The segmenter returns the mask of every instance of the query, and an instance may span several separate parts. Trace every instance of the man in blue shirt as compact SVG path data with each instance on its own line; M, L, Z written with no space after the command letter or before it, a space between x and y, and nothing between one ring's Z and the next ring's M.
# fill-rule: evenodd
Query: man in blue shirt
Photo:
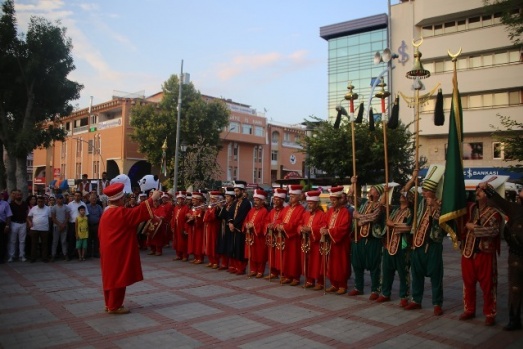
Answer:
M7 246L10 229L10 224L12 213L10 207L7 201L5 201L3 195L0 195L0 264L4 263L7 251Z

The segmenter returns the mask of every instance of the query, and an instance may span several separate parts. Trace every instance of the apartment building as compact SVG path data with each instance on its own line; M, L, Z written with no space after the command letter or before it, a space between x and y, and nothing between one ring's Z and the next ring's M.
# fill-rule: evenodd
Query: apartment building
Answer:
M150 164L138 149L138 145L129 138L133 131L129 117L133 106L142 103L160 103L163 94L159 92L147 98L142 96L124 97L115 97L109 101L76 111L62 121L67 133L66 142L55 142L50 148L34 150L32 178L36 184L34 189L42 191L49 186L57 188L67 181L71 187L84 173L91 179L100 179L103 172L107 172L109 179L121 174L129 175L133 185L146 174L157 174L161 171L156 164ZM262 185L266 187L272 186L274 180L290 175L302 175L305 156L297 143L301 135L305 135L305 128L301 125L286 125L267 122L266 117L248 105L229 100L224 100L230 111L229 125L221 132L222 149L218 155L220 180L225 184L240 179L248 182L251 186ZM216 97L202 95L206 101Z

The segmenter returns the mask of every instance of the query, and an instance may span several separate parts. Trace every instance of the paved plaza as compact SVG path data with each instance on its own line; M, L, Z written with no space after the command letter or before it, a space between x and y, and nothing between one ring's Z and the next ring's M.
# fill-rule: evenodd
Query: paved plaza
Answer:
M523 348L523 331L506 332L501 329L508 321L507 300L507 254L505 242L499 259L498 314L496 327L485 327L482 312L482 297L478 290L477 318L466 322L457 320L462 311L462 285L460 273L460 256L446 239L444 249L445 268L443 316L437 317L432 313L430 283L427 278L422 310L405 311L398 306L398 291L395 283L392 302L379 304L368 301L369 286L367 273L366 295L355 297L328 294L299 287L281 286L277 282L239 276L184 262L172 260L175 252L166 249L163 256L150 256L141 251L145 281L128 287L125 305L131 309L131 314L118 316L104 313L99 260L41 263L16 262L0 265L0 348L7 348L275 348L485 348ZM351 278L348 289L354 285Z

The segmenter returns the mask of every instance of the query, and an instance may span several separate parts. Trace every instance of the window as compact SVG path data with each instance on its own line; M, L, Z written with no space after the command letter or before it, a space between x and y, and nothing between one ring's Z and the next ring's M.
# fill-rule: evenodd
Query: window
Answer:
M75 166L75 177L76 179L80 179L82 174L82 171L81 162L77 162Z
M291 141L291 137L290 133L285 132L284 135L284 142L289 142Z
M469 57L469 66L472 68L478 68L482 66L481 57L482 56L473 56Z
M271 161L278 161L278 151L274 150L272 150L271 153Z
M240 127L239 123L235 122L230 122L229 125L229 131L227 132L232 132L239 133L240 131Z
M82 151L82 141L81 139L77 139L76 150L77 156L80 156ZM77 178L79 178L78 176Z
M468 19L468 29L473 29L481 27L481 19L478 15L477 17L473 17Z
M511 91L513 92L509 92L509 105L519 105L520 103L520 92L518 91Z
M271 142L271 143L276 144L280 143L279 142L279 133L275 131L272 133Z
M463 146L463 159L466 160L479 160L483 159L483 143L481 142L475 142L473 143L464 143Z
M234 160L238 160L238 145L236 144L234 144L233 149L233 158Z
M444 24L444 32L447 33L456 32L456 22L452 21L454 22L448 22Z
M443 25L441 24L437 25L434 25L434 35L439 35L443 34Z
M253 134L253 129L252 125L246 124L242 124L242 133L245 134Z
M61 147L61 157L62 159L66 158L67 154L67 144L66 142L62 142Z
M495 142L492 144L493 152L493 159L503 159L503 146L501 142Z
M99 161L93 161L93 175L95 178L99 178L99 165L100 167Z
M264 135L264 128L260 126L255 126L254 131L255 136L263 137Z
M61 179L65 178L66 170L66 164L64 163L63 162L60 166L61 171L60 174Z
M426 26L422 28L422 36L424 37L428 37L433 36L433 30L432 26Z
M88 154L93 154L94 144L94 140L88 140Z
M253 150L253 158L254 162L262 162L262 146L255 146Z
M91 125L93 125L97 123L97 116L96 114L92 114L90 115L91 119Z
M461 20L457 21L457 30L460 31L466 30L466 20Z

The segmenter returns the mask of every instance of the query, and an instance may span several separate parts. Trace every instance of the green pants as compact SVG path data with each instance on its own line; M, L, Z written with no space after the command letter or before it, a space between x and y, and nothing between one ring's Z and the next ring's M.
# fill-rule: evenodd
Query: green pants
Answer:
M399 293L400 298L408 298L410 291L410 245L404 249L400 248L395 255L390 255L387 250L384 250L382 268L382 292L383 296L390 297L391 295L391 291L394 280L395 272L399 273L398 274L400 284Z
M442 243L438 243L431 241L426 245L422 246L412 251L411 256L412 288L412 297L414 302L421 304L423 296L425 277L430 277L432 289L432 304L441 306L443 301L443 264L442 253L443 247Z
M364 286L364 271L369 269L371 277L371 292L380 292L381 256L382 258L382 244L380 239L370 237L359 239L357 243L353 241L351 245L351 261L355 277L355 288L361 292L363 292Z

